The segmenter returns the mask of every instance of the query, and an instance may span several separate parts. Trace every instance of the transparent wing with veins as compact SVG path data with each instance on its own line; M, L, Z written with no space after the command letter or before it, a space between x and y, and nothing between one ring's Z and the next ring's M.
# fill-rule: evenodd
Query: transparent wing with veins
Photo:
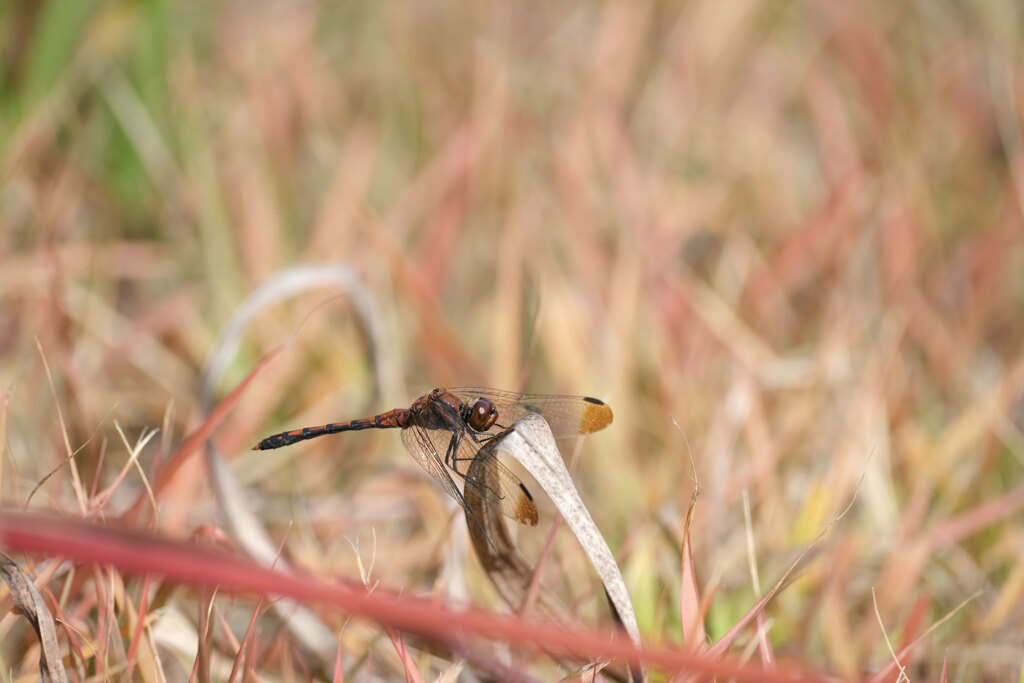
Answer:
M430 476L438 482L447 493L465 507L465 502L445 463L446 457L457 472L464 477L464 486L472 488L490 504L500 508L504 514L524 524L535 526L539 518L536 506L528 490L519 478L499 461L492 452L479 453L480 445L492 435L480 435L467 431L463 434L445 429L427 429L417 425L401 431L402 441L408 451ZM477 479L469 475L470 464L474 458L481 458L482 471L487 471L489 484L482 479Z

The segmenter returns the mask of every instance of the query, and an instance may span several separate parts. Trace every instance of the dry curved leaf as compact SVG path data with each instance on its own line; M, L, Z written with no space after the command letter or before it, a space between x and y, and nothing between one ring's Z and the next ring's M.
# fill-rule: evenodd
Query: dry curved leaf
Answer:
M588 556L603 584L614 613L633 642L640 646L640 635L634 609L620 571L608 546L581 499L558 449L549 425L540 415L531 414L522 418L508 429L489 441L480 453L503 452L512 456L524 466L553 501ZM515 574L529 576L530 570L509 539L499 512L482 509L479 518L495 545L506 549L489 548L485 538L477 539L481 532L467 519L477 552L499 590L518 591L515 583L521 581ZM550 609L550 600L542 601L543 609ZM484 503L477 497L474 504L479 508ZM495 566L495 574L490 573L489 565ZM646 677L641 670L637 676Z
M533 569L527 560L518 550L508 531L501 508L490 503L490 499L481 496L476 487L466 487L464 494L468 530L477 555L485 571L506 603L515 609L524 604L532 579ZM554 595L547 591L541 591L538 604L542 613L551 620L567 624L575 621L572 612ZM494 472L485 466L494 459L484 458L473 458L466 477L486 483L484 487L498 490L499 486L494 480Z
M53 618L42 597L30 579L12 559L0 552L0 575L7 584L14 602L31 624L40 640L42 651L40 662L40 680L67 683L67 677L63 666L61 654Z
M270 305L309 289L334 286L340 289L351 299L368 338L371 360L377 379L376 391L387 384L394 373L379 350L382 327L375 303L355 272L343 264L314 265L284 269L252 293L239 307L225 325L210 353L202 373L201 400L205 414L212 414L215 383L239 347L241 336L253 318ZM221 508L236 541L254 558L266 566L284 567L275 545L247 504L240 486L228 466L210 443L206 449L211 478ZM337 647L334 635L314 614L305 607L287 599L273 602L273 607L284 620L288 628L314 653L325 668L334 667Z

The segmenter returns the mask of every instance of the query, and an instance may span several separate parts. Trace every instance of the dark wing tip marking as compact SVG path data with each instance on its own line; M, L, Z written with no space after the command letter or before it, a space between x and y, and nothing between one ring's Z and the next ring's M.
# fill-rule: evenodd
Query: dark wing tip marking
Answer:
M606 405L604 402L596 398L590 397L583 397L583 401L597 405L601 406Z

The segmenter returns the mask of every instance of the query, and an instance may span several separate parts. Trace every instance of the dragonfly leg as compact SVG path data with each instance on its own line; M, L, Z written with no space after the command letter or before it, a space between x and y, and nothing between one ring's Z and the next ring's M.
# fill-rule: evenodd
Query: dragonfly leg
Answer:
M483 444L489 441L494 438L500 434L500 433L471 433L471 436L475 442L479 444ZM505 429L501 427L502 431Z
M459 450L463 439L467 436L476 444L483 444L496 436L495 434L475 432L469 429L465 429L458 433L453 433L452 439L449 445L446 457L446 462L448 462L450 467L458 473L465 479L466 475L462 474L459 468L464 463L470 463L476 456L476 452L468 456L458 457Z
M452 431L452 436L446 451L445 458L445 463L462 478L465 479L466 475L459 470L459 465L462 460L466 460L465 458L461 459L457 457L458 452L464 436L464 432L460 430Z
M467 476L458 470L457 465L459 460L456 456L458 449L462 442L463 434L458 431L452 432L452 437L447 448L444 460L447 466L463 479L468 481ZM488 543L496 554L498 551L486 529L482 523L466 502L462 492L455 488L454 490L463 509L466 510L483 534Z
M477 456L475 452L468 456L458 457L459 449L463 439L468 435L477 444L485 443L497 435L478 433L468 430L464 430L460 433L453 433L446 454L446 463L464 480L474 485L482 493L487 490L487 495L496 499L503 499L501 491L493 488L484 482L468 476L468 466L465 474L460 471L460 464L469 463Z

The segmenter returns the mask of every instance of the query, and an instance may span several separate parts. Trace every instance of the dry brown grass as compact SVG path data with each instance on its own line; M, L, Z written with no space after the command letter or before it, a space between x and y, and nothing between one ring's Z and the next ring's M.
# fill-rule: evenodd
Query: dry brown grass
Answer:
M99 499L129 458L114 423L134 440L142 430L168 426L140 454L148 476L203 420L199 372L229 317L250 292L289 264L339 262L352 269L373 301L381 336L370 345L350 297L326 287L262 311L216 387L223 397L272 349L297 332L297 339L254 380L215 438L289 562L319 577L360 578L354 538L366 560L376 533L372 581L391 589L503 611L472 557L448 552L463 522L388 433L348 435L264 455L245 449L280 428L372 415L438 386L469 384L599 396L613 406L616 421L584 444L575 479L619 559L648 641L677 644L693 595L680 589L682 527L693 486L689 451L702 489L691 529L694 565L712 642L757 603L747 556L753 540L761 595L856 496L852 509L820 541L763 615L774 656L816 672L850 678L876 673L891 662L880 622L897 650L979 590L981 594L903 657L913 679L939 677L946 657L951 678L1002 680L1020 673L1024 476L1024 164L1020 8L1014 3L619 3L578 5L186 3L181 7L54 0L0 8L0 364L2 509L21 509L38 481L81 448L32 498L30 508L96 519L118 517L146 492L133 469L104 502ZM67 660L73 677L118 676L132 657L178 681L193 671L186 638L212 598L212 678L225 680L256 603L84 566L59 571L45 585L75 656ZM181 540L214 532L220 518L203 459L191 458L160 491L147 530ZM401 651L373 625L327 611L348 680L402 676ZM544 581L588 625L609 626L607 607L574 539L560 532ZM258 647L245 664L251 674L304 678L315 667L269 613L254 622ZM32 633L11 613L0 620L0 670L5 681L34 676L38 660ZM454 662L453 654L410 641L408 665L430 679ZM148 600L161 659L132 648L131 616ZM518 533L528 557L539 554L554 514L548 506L537 529ZM756 629L746 629L729 653L758 662ZM544 679L564 673L542 657L525 670Z

